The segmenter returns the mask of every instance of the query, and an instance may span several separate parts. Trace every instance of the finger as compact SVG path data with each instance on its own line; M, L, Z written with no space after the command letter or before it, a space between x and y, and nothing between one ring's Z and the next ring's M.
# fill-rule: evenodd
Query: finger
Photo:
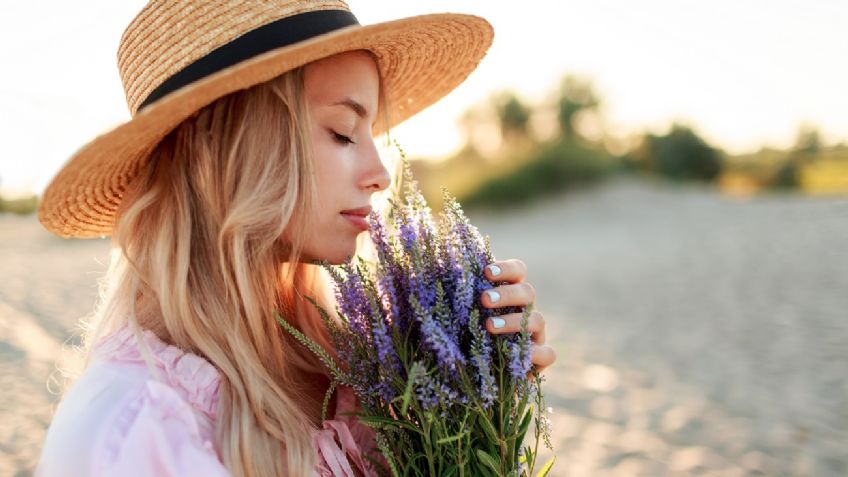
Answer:
M525 306L533 302L536 297L535 290L532 285L526 282L499 286L483 292L481 298L481 302L484 307L491 308L511 306Z
M495 334L514 333L519 332L521 328L521 323L522 313L513 313L487 319L485 325L488 331ZM545 324L543 316L539 311L532 311L528 316L527 328L531 335L531 340L535 343L541 345L545 344Z
M553 347L546 345L533 345L531 353L531 363L536 366L536 369L540 371L554 363L556 359L556 353Z
M484 269L484 275L488 280L501 282L518 283L523 282L527 275L527 266L523 261L515 259L500 261L495 261L488 265Z

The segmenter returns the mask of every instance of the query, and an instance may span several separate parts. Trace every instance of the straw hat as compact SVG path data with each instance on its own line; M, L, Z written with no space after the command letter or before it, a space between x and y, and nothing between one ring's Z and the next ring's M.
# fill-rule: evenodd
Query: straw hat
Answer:
M88 142L70 158L45 189L37 214L44 227L63 238L86 238L111 235L116 211L128 184L148 162L151 150L174 128L199 109L228 94L267 81L291 69L340 52L365 49L375 53L390 108L390 126L394 126L437 101L461 83L482 59L493 38L492 26L480 17L458 14L432 14L361 26L343 1L323 0L151 0L126 28L118 48L118 65L132 119Z

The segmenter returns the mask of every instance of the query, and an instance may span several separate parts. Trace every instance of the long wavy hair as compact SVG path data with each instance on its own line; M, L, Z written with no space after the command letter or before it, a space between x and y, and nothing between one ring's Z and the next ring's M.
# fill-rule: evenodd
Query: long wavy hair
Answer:
M302 67L260 85L225 96L194 114L169 134L153 150L148 164L125 192L112 236L112 256L107 274L101 281L101 296L86 330L85 348L89 348L101 338L129 322L140 338L142 328L151 330L164 341L207 359L221 374L217 415L216 443L226 467L237 477L311 475L317 461L309 432L320 424L321 395L329 382L325 371L309 351L288 336L271 316L275 309L298 329L329 350L329 341L321 318L303 296L313 296L329 310L335 308L327 279L319 266L301 262L304 238L298 234L313 214L318 192L315 185ZM381 83L379 110L388 111ZM292 238L289 244L280 239L286 229Z

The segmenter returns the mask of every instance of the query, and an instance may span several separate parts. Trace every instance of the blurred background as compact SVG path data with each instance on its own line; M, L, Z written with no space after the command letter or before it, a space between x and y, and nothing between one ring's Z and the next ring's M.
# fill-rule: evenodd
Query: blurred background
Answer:
M495 43L478 69L448 97L394 130L432 207L438 210L441 185L457 195L480 230L491 237L496 257L524 259L559 360L545 372L557 460L551 476L703 475L848 476L848 176L848 67L842 58L848 49L848 6L836 0L715 2L573 0L524 3L430 0L350 1L360 23L370 23L422 13L457 11L482 15L495 26ZM4 146L0 166L0 475L26 476L32 473L58 394L59 362L77 340L76 321L93 310L98 280L108 264L108 239L64 240L45 232L33 214L41 191L65 160L87 140L129 118L114 58L122 30L144 3L140 0L67 2L0 3L0 60L6 73L0 80L0 129Z

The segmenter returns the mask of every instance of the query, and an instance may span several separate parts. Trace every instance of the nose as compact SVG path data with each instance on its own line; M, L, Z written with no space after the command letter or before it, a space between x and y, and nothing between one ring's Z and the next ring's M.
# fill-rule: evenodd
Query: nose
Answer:
M372 193L381 191L387 189L391 182L391 177L388 170L383 163L379 155L373 139L370 139L366 147L365 156L363 163L367 165L366 172L362 175L361 187Z

